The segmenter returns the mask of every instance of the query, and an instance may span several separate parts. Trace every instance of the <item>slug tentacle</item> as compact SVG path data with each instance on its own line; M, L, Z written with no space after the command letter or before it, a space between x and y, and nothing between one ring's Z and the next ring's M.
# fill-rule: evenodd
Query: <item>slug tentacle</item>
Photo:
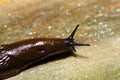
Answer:
M10 77L14 76L18 74L22 71L26 69L32 65L44 59L51 57L55 55L67 53L75 51L74 45L75 46L90 46L89 44L85 44L74 42L74 38L73 38L77 29L78 29L79 25L77 25L73 31L70 36L64 39L58 38L37 38L24 40L9 44L0 45L0 80L2 79L6 79ZM74 56L76 56L75 54Z
M67 39L74 40L73 38L77 29L78 29L79 25L79 23L75 28L71 34Z
M90 46L90 44L88 44L78 43L74 42L74 38L73 38L77 29L78 29L79 25L80 24L78 24L73 31L69 37L64 40L64 42L68 47L72 47L73 50L76 51L74 47L75 46Z

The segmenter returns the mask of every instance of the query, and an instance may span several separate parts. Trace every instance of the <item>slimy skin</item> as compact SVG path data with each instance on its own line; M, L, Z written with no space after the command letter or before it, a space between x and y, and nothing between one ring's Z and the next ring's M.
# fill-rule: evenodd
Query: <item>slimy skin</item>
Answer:
M10 44L0 45L0 78L1 80L4 79L14 76L18 74L26 68L35 63L39 61L54 55L60 54L70 51L71 49L75 51L74 46L89 46L89 44L75 43L73 38L76 31L79 25L77 25L75 29L74 29L72 33L69 37L64 39L58 38L39 38L29 39L17 42Z

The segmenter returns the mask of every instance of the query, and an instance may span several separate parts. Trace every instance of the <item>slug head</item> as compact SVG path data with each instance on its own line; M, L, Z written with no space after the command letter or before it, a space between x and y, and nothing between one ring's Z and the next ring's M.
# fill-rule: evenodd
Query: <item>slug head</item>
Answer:
M72 47L73 50L76 51L74 47L75 46L90 46L90 44L88 44L78 43L74 42L74 38L73 38L76 31L78 29L79 25L77 25L69 37L64 40L64 42L68 47Z

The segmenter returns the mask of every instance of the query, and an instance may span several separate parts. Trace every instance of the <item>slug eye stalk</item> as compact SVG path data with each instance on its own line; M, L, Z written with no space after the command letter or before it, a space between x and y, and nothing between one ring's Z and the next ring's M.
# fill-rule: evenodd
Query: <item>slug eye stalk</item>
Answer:
M78 43L74 42L74 37L75 33L77 30L79 26L79 24L78 24L70 35L69 37L65 39L65 44L70 47L72 47L73 50L76 51L74 47L75 46L90 46L90 44L88 44Z
M11 44L0 45L0 80L6 79L10 77L14 76L18 74L27 68L36 63L44 59L46 59L50 57L55 55L60 54L71 51L71 47L73 51L76 51L74 47L77 46L91 46L88 44L86 44L74 42L74 39L73 38L77 29L78 29L79 25L77 25L73 31L70 36L64 39L58 38L39 38L29 39L21 41L16 42ZM53 42L52 44L51 46L51 42Z

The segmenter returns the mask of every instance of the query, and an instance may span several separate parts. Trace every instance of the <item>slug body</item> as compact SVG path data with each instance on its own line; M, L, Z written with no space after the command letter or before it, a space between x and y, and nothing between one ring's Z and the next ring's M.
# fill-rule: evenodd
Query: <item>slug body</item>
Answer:
M77 25L75 29L74 29L72 33L69 37L64 39L58 38L40 38L30 39L22 41L17 42L15 43L3 45L0 46L0 79L5 79L13 76L16 75L22 71L29 66L41 60L57 54L61 54L67 52L71 50L75 50L74 47L75 46L89 46L89 44L87 44L75 43L73 39L75 33L79 25Z

